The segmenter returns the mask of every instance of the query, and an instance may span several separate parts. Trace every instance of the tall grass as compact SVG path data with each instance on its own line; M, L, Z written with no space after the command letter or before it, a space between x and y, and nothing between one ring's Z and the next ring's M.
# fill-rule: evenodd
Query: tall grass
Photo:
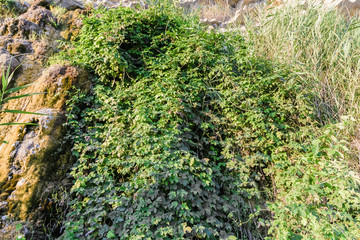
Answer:
M0 21L3 18L11 17L15 17L16 15L15 2L12 0L0 0Z
M338 119L343 115L351 115L360 120L360 111L359 107L360 95L359 89L360 85L360 23L358 18L348 16L340 12L335 6L326 5L309 1L305 4L287 3L278 8L257 11L257 16L246 21L247 33L246 38L252 42L256 54L264 55L269 58L292 66L302 78L304 87L311 88L315 94L314 105L320 122L324 124Z
M269 203L270 208L274 215L269 232L273 239L358 239L360 222L358 205L360 198L359 190L360 154L360 134L355 131L353 125L342 124L349 118L343 116L350 115L355 118L355 126L359 124L360 116L359 104L360 100L360 25L359 18L350 16L344 11L337 8L336 4L330 5L308 0L304 5L295 0L284 4L277 8L257 10L257 15L246 20L247 31L244 36L252 43L253 53L290 66L302 80L302 86L313 93L312 102L319 121L322 125L337 122L341 122L323 127L317 134L321 136L311 143L311 150L297 159L285 169L275 169L275 181L278 192L274 203ZM348 196L341 196L342 192L351 189ZM350 139L352 151L348 152L347 148ZM350 168L357 168L357 173ZM313 192L316 187L319 191Z
M226 21L230 19L234 14L234 12L229 4L227 0L218 0L214 1L202 1L200 9L200 14L202 18L211 19L216 19L220 21Z
M19 91L28 87L33 84L27 84L27 85L10 88L9 87L11 82L14 78L15 71L16 69L14 71L10 71L11 69L11 60L6 68L4 63L4 68L3 73L1 78L0 91L0 113L20 114L24 114L39 115L45 116L46 114L25 111L13 109L2 109L3 104L4 104L11 100L14 100L27 97L38 94L43 94L41 93L29 93L13 95L10 94L15 94L19 92ZM37 124L33 123L24 123L7 122L3 123L0 123L0 127L2 126L25 125L33 125L37 126ZM8 143L5 141L0 141L0 143Z

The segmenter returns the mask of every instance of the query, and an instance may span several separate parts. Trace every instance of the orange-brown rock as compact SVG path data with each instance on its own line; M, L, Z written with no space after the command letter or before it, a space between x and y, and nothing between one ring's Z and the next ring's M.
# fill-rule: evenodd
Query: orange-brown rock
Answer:
M12 122L29 123L35 123L39 125L35 126L16 126L2 127L0 134L0 139L9 143L0 145L0 200L3 204L0 207L0 215L7 214L24 220L28 220L35 217L42 199L46 198L57 183L65 178L65 175L73 162L72 162L68 147L62 141L65 130L63 126L65 119L64 111L66 107L66 100L68 96L68 92L72 86L77 86L85 89L89 89L89 82L84 71L74 67L66 65L65 66L57 65L45 70L42 75L33 85L28 88L23 90L20 94L32 93L43 93L26 98L10 101L4 105L4 109L18 109L45 114L41 116L37 115L14 114L0 113L0 123Z
M40 6L34 5L27 10L27 12L21 15L20 18L23 18L32 22L40 26L44 26L44 25L49 23L56 22L57 21L56 17L53 16L52 12Z
M81 16L82 14L86 14L86 11L85 10L75 9L77 10L67 12L61 19L63 23L68 27L60 33L63 38L67 40L71 40L76 36L77 36L80 31L82 24Z

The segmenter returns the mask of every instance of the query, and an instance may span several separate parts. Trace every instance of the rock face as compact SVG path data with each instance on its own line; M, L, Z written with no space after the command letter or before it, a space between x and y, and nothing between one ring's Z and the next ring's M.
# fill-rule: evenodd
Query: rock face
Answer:
M74 67L57 65L44 71L41 77L29 88L25 89L23 93L28 93L45 92L39 95L8 103L4 105L4 109L21 109L28 111L46 114L41 116L37 115L26 115L0 114L1 123L10 122L36 123L38 126L13 126L6 128L0 134L0 139L9 143L0 145L0 189L1 187L0 201L3 205L0 209L1 214L7 214L20 219L28 219L34 217L35 211L41 204L40 200L45 198L47 193L51 193L51 190L58 181L64 179L66 173L72 164L68 149L61 146L64 133L64 129L63 124L65 120L64 110L68 90L75 85L85 88L89 87L85 72Z
M74 10L78 8L82 8L84 7L82 1L72 0L54 0L52 3L59 6L64 8L68 10Z
M13 109L40 113L44 115L25 115L0 113L0 123L14 122L23 123L33 123L38 124L33 126L0 126L0 240L5 239L15 239L17 230L12 220L26 220L25 226L31 222L35 223L42 219L49 196L60 186L66 185L66 175L73 163L70 152L70 147L63 142L65 131L63 124L66 120L65 115L67 93L73 85L89 90L89 82L85 71L68 65L56 65L47 69L44 67L48 57L56 51L58 44L57 40L61 39L60 29L56 29L57 19L48 8L51 2L44 0L37 0L30 3L24 2L22 6L27 6L25 11L16 18L0 18L0 75L10 67L11 72L17 70L11 86L21 86L25 84L34 83L30 86L15 94L42 93L25 98L12 100L0 107L4 109ZM76 13L68 12L69 17L65 24L75 25L75 18L79 18L81 11L77 9ZM77 29L82 25L78 23L72 29ZM23 228L23 233L31 232ZM32 239L43 239L43 237L35 237Z
M23 70L21 75L25 76L28 69L38 68L43 64L46 57L52 54L52 49L56 48L57 44L56 40L60 38L58 31L51 25L56 19L49 10L39 6L32 6L28 8L27 12L21 15L17 18L8 18L0 20L0 75L11 63L11 70L13 71L18 67ZM33 80L29 80L30 83Z
M78 8L83 8L83 1L79 0L80 1L76 0L25 0L31 5L35 5L39 6L46 7L50 5L55 5L59 6L68 10L74 10Z
M20 65L19 61L10 54L5 48L1 47L0 48L0 63L2 63L2 65L0 65L0 76L1 76L9 70L12 72Z
M228 0L228 2L231 7L239 9L245 6L250 6L248 5L255 4L260 2L264 2L260 0Z
M65 13L62 18L62 22L68 26L65 30L61 31L60 33L63 38L67 40L72 40L72 38L78 34L80 30L82 25L81 16L84 12L83 10L77 9L76 10Z
M222 21L216 18L210 19L203 18L205 19L200 20L205 24L209 25L212 28L225 28L235 23L240 24L244 24L244 16L250 13L257 12L260 6L266 6L266 8L280 7L285 3L297 4L301 3L302 4L306 3L306 1L300 0L274 0L270 1L260 0L228 0L228 3L231 9L232 14L228 18L226 21ZM353 15L360 13L360 0L316 0L319 2L326 5L330 6L337 7L346 14ZM199 0L183 0L180 5L188 9L192 9L197 8L199 4Z
M360 1L358 0L343 0L345 1L341 1L341 4L340 2L339 6L352 15L359 13L360 7Z
M47 24L50 24L54 22L57 22L57 20L50 11L40 6L34 5L30 7L28 11L20 16L20 18L23 18L38 25L42 28Z
M133 0L28 0L27 2L33 5L43 6L56 5L66 9L67 10L83 9L88 6L92 7L97 8L101 6L111 8L115 8L121 6L125 7L129 7L146 6L145 1Z

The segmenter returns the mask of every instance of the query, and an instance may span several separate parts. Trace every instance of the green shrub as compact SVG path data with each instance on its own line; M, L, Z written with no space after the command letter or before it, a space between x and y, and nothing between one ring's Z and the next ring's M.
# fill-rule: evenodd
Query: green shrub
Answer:
M354 119L343 117L343 122L325 127L321 136L314 140L311 145L311 149L305 154L295 157L291 166L288 161L283 163L285 167L279 169L275 180L278 186L283 186L278 190L277 197L277 201L270 205L270 209L276 214L269 232L277 239L352 239L360 234L360 176L346 165L349 151L347 147L349 144L342 138L344 129L354 129Z
M78 237L137 239L142 237L179 239L195 237L205 239L236 237L260 237L266 229L257 227L254 209L264 205L270 181L263 171L279 147L290 144L297 149L300 145L295 136L295 132L310 121L307 105L300 105L302 93L294 79L288 77L288 72L278 69L269 62L249 57L242 39L236 34L224 34L208 33L200 27L195 28L180 15L166 10L160 11L155 8L140 12L122 8L107 12L100 10L85 20L83 30L71 54L75 62L91 69L100 76L100 81L95 87L93 96L74 96L72 106L77 106L82 102L89 102L88 106L70 109L70 123L76 132L74 154L80 158L72 174L77 180L73 188L77 200L73 202L73 211L70 215L65 238ZM109 85L109 81L113 81L114 88Z
M88 17L83 20L84 26L77 42L81 45L69 51L72 60L86 68L94 70L102 81L107 81L128 79L134 78L146 69L145 58L157 56L163 52L162 48L169 44L173 39L175 35L181 32L189 32L190 24L182 18L175 12L171 14L165 14L161 9L155 9L152 11L135 11L129 8L125 8L120 10L110 9L101 9L96 12L97 16Z
M140 11L124 8L96 11L84 20L84 26L78 38L63 57L92 71L97 77L91 94L77 92L69 102L68 116L69 136L74 142L73 154L79 159L71 174L76 180L72 189L72 210L67 216L64 239L260 239L265 237L286 239L294 237L334 239L357 233L358 197L359 183L346 172L336 174L346 166L338 158L343 151L334 149L332 144L343 146L343 142L329 142L329 134L314 140L320 130L313 116L312 101L315 97L304 89L299 78L284 67L254 56L238 32L218 33L206 31L196 20L163 6ZM343 179L338 182L326 182L329 175ZM308 196L314 192L320 197L308 202ZM328 220L329 215L335 215L334 221ZM339 192L348 199L340 200ZM299 174L304 167L308 172Z

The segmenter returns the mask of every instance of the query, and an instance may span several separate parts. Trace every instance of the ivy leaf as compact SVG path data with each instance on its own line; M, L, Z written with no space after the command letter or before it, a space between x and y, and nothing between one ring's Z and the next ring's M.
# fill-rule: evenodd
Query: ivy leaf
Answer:
M107 236L107 238L111 239L116 238L116 236L114 232L113 231L109 231L106 236Z

